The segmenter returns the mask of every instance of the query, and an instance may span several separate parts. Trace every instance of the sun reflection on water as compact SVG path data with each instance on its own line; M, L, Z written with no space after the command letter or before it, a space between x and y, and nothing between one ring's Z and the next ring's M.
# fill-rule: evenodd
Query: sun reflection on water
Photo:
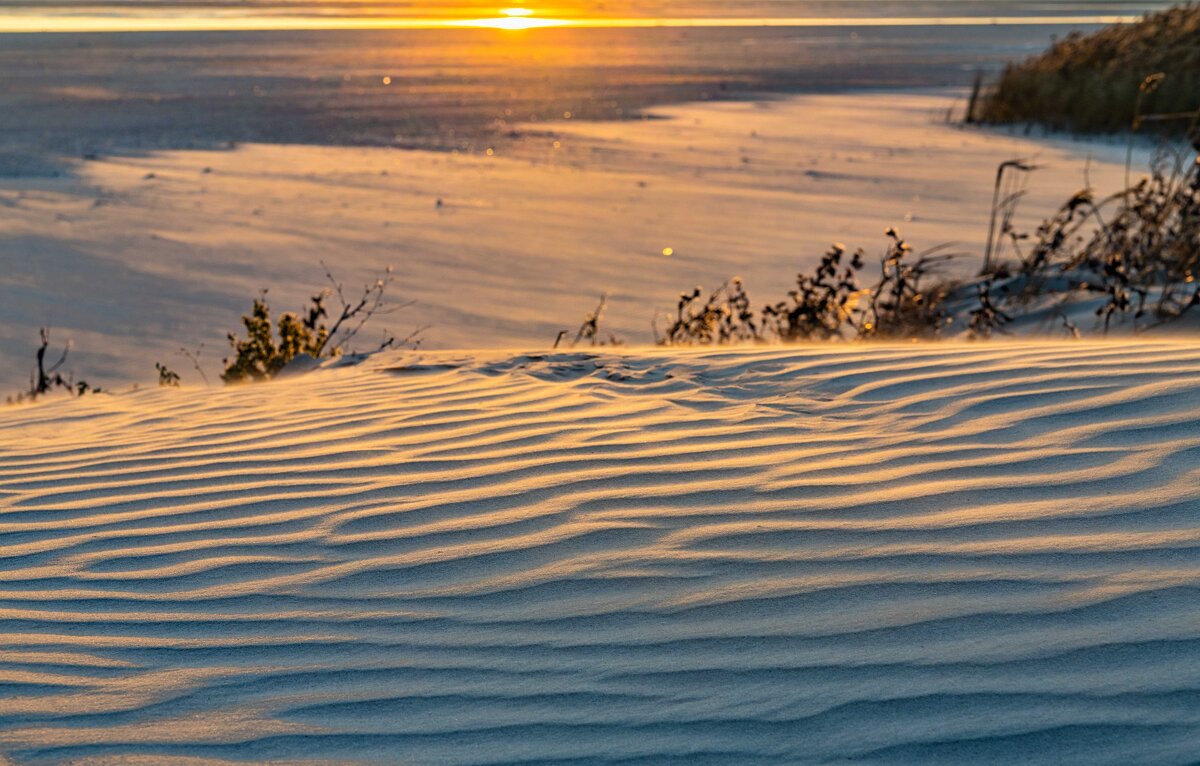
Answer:
M1138 17L1115 15L930 17L926 16L833 18L827 17L760 17L750 18L716 17L692 18L660 17L615 18L609 17L542 17L526 6L496 9L495 16L476 18L419 18L376 16L333 16L327 15L239 13L206 13L196 9L184 12L95 13L83 8L69 12L46 12L33 9L0 12L0 33L38 32L241 31L262 30L445 29L489 29L512 31L562 27L608 28L801 27L886 27L1054 25L1076 26L1135 22Z
M572 23L568 20L536 17L531 9L518 7L501 9L498 17L492 18L472 19L456 22L457 26L481 28L489 28L516 31L539 28L566 26Z

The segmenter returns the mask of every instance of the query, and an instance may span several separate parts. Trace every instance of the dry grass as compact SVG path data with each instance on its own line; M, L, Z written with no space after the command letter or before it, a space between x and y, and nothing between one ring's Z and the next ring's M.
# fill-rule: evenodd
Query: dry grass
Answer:
M1053 45L1048 51L1007 67L997 82L976 101L970 119L984 124L1027 123L1075 133L1115 133L1128 129L1138 112L1157 115L1146 119L1148 128L1176 135L1186 132L1200 103L1200 5L1187 4L1149 15L1136 24L1112 26L1090 35L1072 34ZM1155 92L1143 100L1139 85L1152 74L1162 74L1164 78Z
M675 315L655 340L662 345L720 345L743 342L928 339L961 332L974 339L987 339L1022 320L1050 317L1071 335L1079 338L1081 314L1095 313L1097 330L1106 334L1114 324L1127 323L1135 333L1181 319L1200 303L1200 143L1191 146L1164 144L1154 157L1149 175L1104 198L1089 189L1074 194L1032 233L1014 227L1014 212L1035 167L1020 159L1003 163L999 169L982 274L969 280L954 280L941 267L968 254L948 252L943 246L919 254L891 228L875 282L863 287L864 251L851 254L840 243L830 247L812 274L801 273L786 298L754 311L743 282L735 278L710 293L698 288L680 294Z
M1008 306L1008 313L1018 313L1056 300L1061 306L1100 298L1096 311L1106 332L1114 320L1130 319L1138 330L1177 320L1200 303L1200 151L1199 143L1191 149L1163 147L1156 155L1149 175L1117 193L1099 199L1090 189L1077 193L1030 235L1007 228L999 241L1009 249L997 249L993 267L985 276L987 300Z

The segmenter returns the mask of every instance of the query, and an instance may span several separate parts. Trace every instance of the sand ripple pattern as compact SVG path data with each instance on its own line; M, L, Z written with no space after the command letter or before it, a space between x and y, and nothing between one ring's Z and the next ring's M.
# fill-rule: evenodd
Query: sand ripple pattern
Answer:
M441 764L580 763L1187 763L1200 753L1200 345L1128 341L596 353L395 356L249 388L143 392L0 411L0 763L352 762Z

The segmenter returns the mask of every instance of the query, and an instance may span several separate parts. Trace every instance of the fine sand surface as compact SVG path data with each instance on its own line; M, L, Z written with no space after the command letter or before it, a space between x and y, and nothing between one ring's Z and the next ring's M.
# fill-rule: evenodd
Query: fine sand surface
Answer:
M426 324L425 346L452 348L546 347L562 329L575 328L604 292L610 296L604 327L636 343L648 343L654 313L672 310L679 291L700 284L711 287L736 274L746 279L754 303L781 300L800 269L810 269L833 241L881 253L885 228L895 225L918 248L958 241L971 256L961 268L975 269L985 237L996 165L1014 157L1031 158L1043 167L1034 175L1019 225L1030 229L1088 181L1102 192L1121 188L1124 152L1120 145L1053 141L958 127L945 121L962 96L944 91L859 93L665 107L654 110L656 120L521 125L492 151L459 154L379 148L249 145L230 151L178 151L81 161L70 178L0 180L0 386L13 390L27 381L39 325L53 326L56 341L74 340L69 368L102 387L152 379L159 360L200 382L177 350L205 345L200 357L211 377L253 296L264 286L279 310L295 310L323 284L322 259L350 285L361 284L391 264L398 271L397 293L419 304L383 322L399 335Z
M0 409L0 601L0 750L18 763L212 763L222 761L429 763L824 763L1188 763L1200 738L1200 424L1200 351L1194 343L1113 342L810 347L543 354L431 352L392 355L247 388L152 390Z

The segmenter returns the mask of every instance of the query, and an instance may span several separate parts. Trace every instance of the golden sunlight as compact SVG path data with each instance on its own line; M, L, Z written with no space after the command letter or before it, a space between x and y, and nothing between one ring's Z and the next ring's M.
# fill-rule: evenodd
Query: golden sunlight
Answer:
M489 28L515 31L568 25L568 21L561 19L537 18L531 9L520 7L512 7L499 10L500 16L493 18L474 19L456 23L461 26Z

